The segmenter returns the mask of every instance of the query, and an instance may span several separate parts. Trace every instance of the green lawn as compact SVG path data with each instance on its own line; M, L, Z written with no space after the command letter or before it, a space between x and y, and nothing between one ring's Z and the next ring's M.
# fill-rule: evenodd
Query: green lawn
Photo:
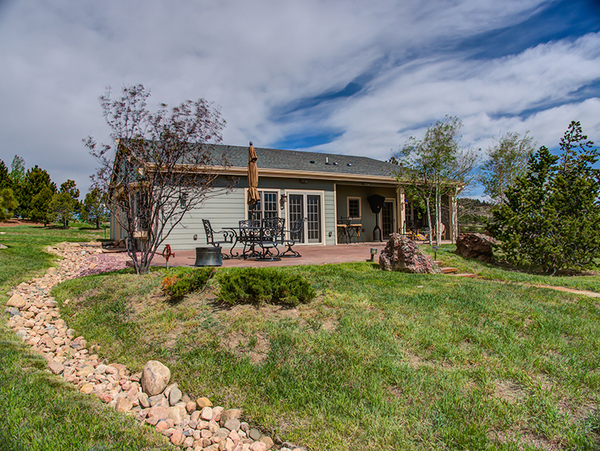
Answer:
M131 450L170 449L162 438L147 428L141 428L133 420L115 412L101 404L96 398L80 394L70 385L63 383L61 379L48 373L45 362L41 357L33 355L5 325L6 317L3 311L0 321L0 420L0 450L66 450ZM8 299L8 291L19 283L32 277L40 275L57 261L55 257L42 251L46 246L65 241L87 241L104 237L104 231L95 231L81 226L67 230L26 226L0 228L0 242L9 248L0 251L0 302L2 306Z
M228 309L216 303L214 290L186 297L179 303L167 302L159 290L162 270L139 277L125 271L65 282L53 291L58 301L72 300L62 307L63 318L90 341L101 345L103 356L138 371L149 358L165 362L184 391L196 396L207 396L224 407L242 407L246 418L283 439L308 446L311 450L566 449L598 449L600 442L600 304L592 298L492 280L556 284L591 289L598 286L600 277L555 278L529 275L457 258L445 246L437 255L463 271L478 271L484 279L472 280L439 275L417 275L383 272L370 263L279 268L283 271L303 275L320 292L315 302L292 309L240 306ZM213 290L218 288L218 274L211 282Z
M581 290L586 290L600 292L600 275L593 276L587 275L563 276L554 276L535 274L517 270L513 270L498 265L485 263L471 259L467 260L455 254L454 251L457 248L453 245L442 245L437 252L437 259L442 261L445 266L458 267L460 272L467 272L476 273L478 277L483 279L517 283L551 285L560 286ZM433 257L434 253L431 246L423 246L422 249Z

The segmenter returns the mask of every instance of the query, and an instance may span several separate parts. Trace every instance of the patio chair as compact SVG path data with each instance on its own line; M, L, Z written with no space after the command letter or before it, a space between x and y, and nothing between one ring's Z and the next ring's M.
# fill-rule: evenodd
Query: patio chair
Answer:
M212 246L221 248L221 245L230 244L234 245L237 238L236 234L232 229L228 229L215 231L212 227L210 221L206 219L202 219L205 232L206 236L207 244ZM223 254L222 252L222 258L227 259L234 257L229 250L231 255ZM215 235L220 235L222 239L219 240L215 240Z
M340 218L337 222L337 235L338 243L343 242L347 243L348 245L349 241L348 227L350 224L350 220L342 218Z
M287 246L287 250L280 255L280 257L301 257L301 254L298 252L293 250L292 248L301 238L302 230L307 218L297 218L293 223L293 225L290 230L284 231L283 237L282 244ZM286 240L285 235L288 232L288 237ZM287 254L291 253L291 255Z
M239 235L238 240L244 244L242 255L244 259L260 256L260 253L255 249L260 240L260 233L261 225L260 220L252 219L248 219L239 221Z
M262 254L261 259L278 260L280 252L277 246L281 242L284 235L284 218L272 217L270 218L264 218L261 223L260 234L260 238L258 244L262 250Z

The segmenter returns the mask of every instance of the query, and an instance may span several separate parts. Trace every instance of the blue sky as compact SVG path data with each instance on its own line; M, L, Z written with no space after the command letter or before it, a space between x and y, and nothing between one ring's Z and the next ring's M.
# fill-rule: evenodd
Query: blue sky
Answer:
M494 139L504 132L530 133L540 145L556 148L570 121L579 119L590 139L600 142L600 2L596 0L552 1L528 0L443 0L418 1L304 0L300 2L223 0L162 2L153 0L86 2L71 0L0 0L0 97L3 107L0 113L0 158L9 165L15 153L25 158L27 167L39 164L59 184L71 177L85 192L95 165L80 140L91 133L101 142L109 138L97 98L110 86L117 92L122 85L142 83L153 91L152 102L174 105L188 99L205 98L220 106L227 123L223 138L226 144L296 149L368 156L385 159L411 136L422 137L427 126L447 115L456 115L464 122L462 146L479 149L482 161Z

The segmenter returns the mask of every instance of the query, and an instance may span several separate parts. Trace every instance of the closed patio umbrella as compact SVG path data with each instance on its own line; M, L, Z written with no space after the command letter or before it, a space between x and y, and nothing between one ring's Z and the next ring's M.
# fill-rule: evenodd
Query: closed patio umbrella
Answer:
M249 147L248 170L248 186L249 184L247 204L255 207L259 200L259 194L257 189L258 185L258 180L257 157L255 150L252 143L251 141Z

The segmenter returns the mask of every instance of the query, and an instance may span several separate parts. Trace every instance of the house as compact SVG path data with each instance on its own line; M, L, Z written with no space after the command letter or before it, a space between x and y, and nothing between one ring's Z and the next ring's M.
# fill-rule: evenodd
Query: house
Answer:
M393 175L395 165L368 157L260 148L256 148L259 181L258 188L260 200L254 213L246 203L248 187L247 179L248 147L217 145L210 148L215 160L227 159L228 166L219 170L215 186L224 187L234 183L234 188L228 192L207 199L200 208L191 210L186 217L172 232L166 242L175 250L187 250L207 244L201 219L209 219L214 229L237 226L240 220L251 218L253 214L258 218L276 216L285 218L287 226L298 218L307 218L300 244L335 245L342 241L344 227L337 227L342 219L349 219L352 224L360 224L356 229L361 235L360 239L367 242L375 240L374 230L378 225L384 242L392 232L405 232L408 226L412 229L426 225L426 220L411 201L405 198L404 190ZM443 198L442 222L445 226L446 239L456 238L456 205L454 196ZM372 212L368 198L374 195L382 196L383 205L378 215ZM111 224L111 239L124 239L123 232L113 218Z

